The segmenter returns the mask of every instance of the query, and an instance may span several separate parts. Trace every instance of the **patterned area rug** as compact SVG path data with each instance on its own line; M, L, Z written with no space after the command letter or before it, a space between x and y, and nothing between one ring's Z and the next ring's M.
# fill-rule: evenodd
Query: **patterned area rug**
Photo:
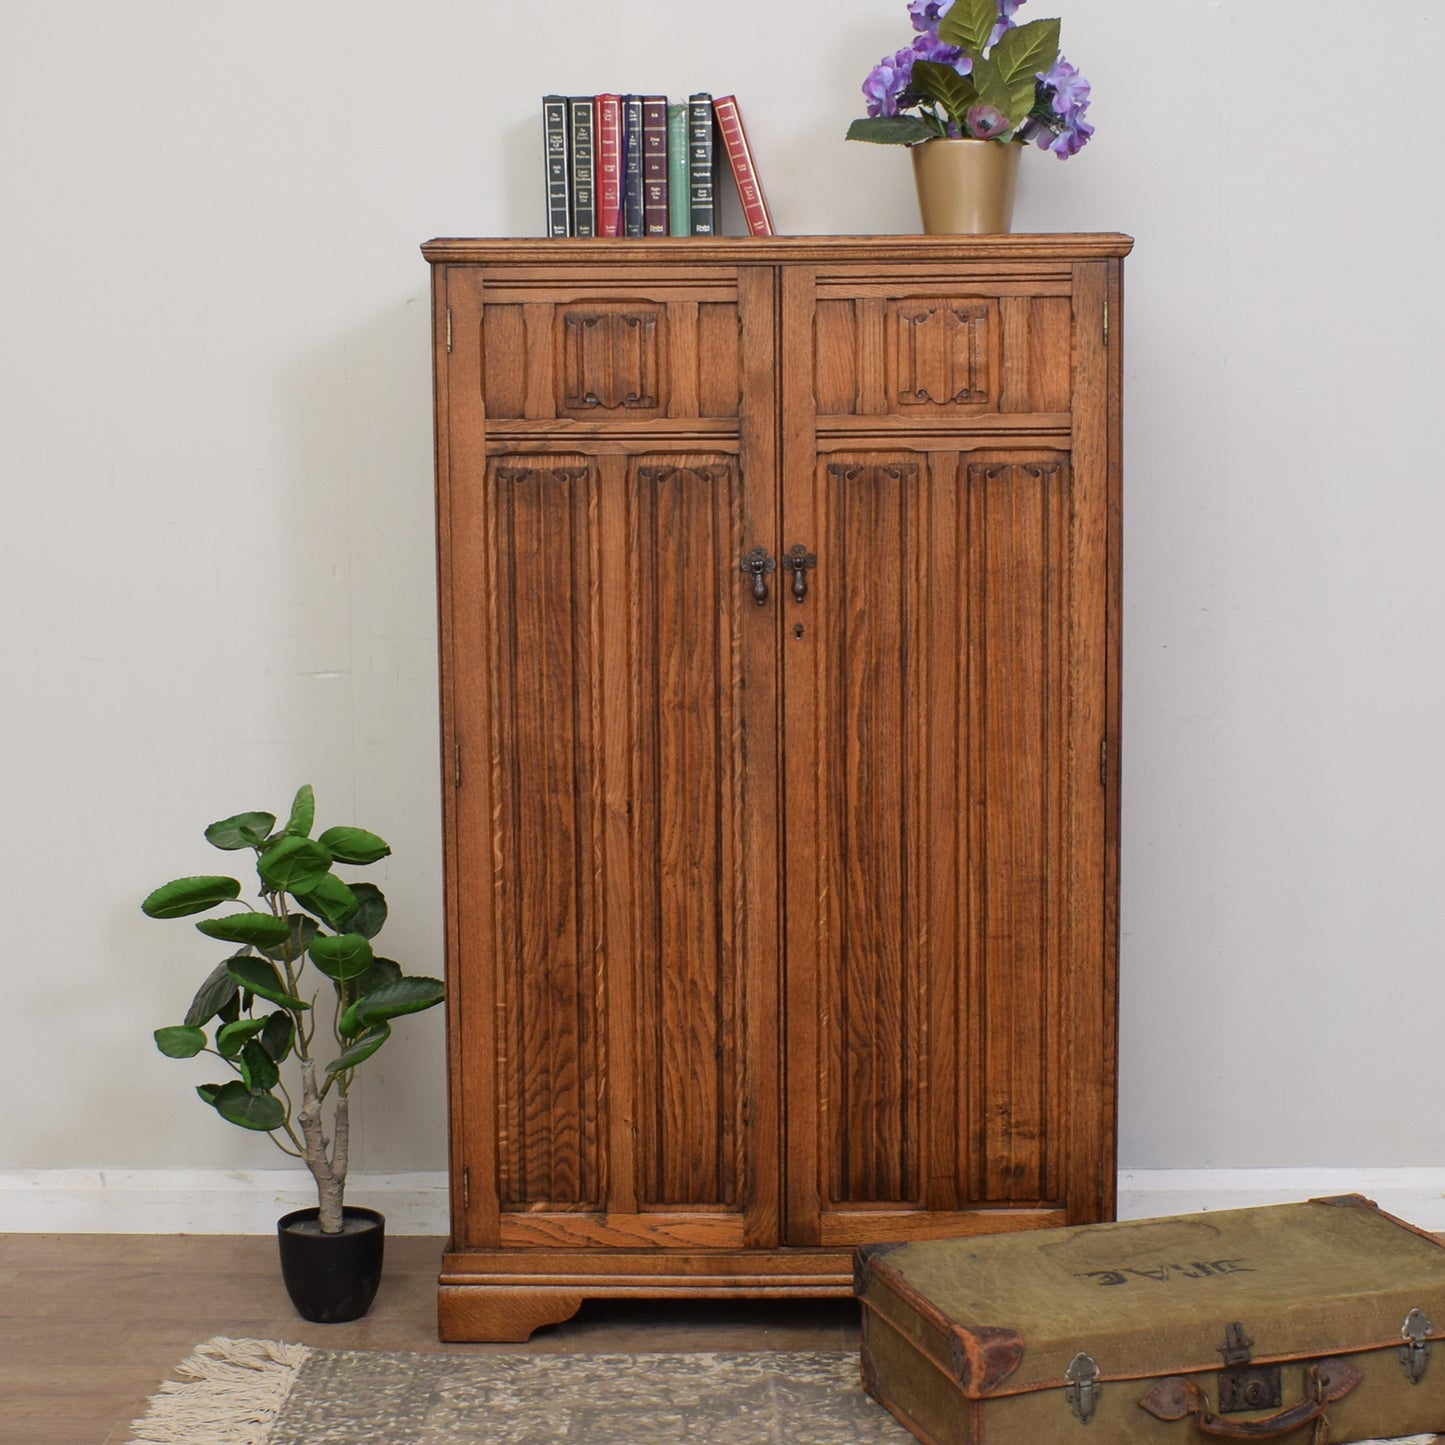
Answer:
M447 1354L332 1351L272 1342L218 1337L198 1346L132 1427L131 1445L552 1445L671 1445L675 1442L724 1441L734 1445L899 1445L912 1437L862 1392L853 1353L528 1354ZM1427 1445L1445 1437L1415 1436L1411 1445Z

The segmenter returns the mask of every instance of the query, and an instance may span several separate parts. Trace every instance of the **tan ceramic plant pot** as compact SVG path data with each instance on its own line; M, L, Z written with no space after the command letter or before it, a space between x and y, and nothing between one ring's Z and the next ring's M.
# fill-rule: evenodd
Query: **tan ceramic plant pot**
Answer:
M997 234L1010 232L1020 155L1025 148L1022 144L986 140L936 138L910 147L924 234Z

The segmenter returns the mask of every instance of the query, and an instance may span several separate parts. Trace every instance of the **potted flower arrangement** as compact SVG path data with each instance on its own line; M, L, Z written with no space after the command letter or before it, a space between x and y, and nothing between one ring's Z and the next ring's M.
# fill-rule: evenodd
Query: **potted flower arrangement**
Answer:
M1021 144L1031 141L1063 159L1078 153L1094 131L1084 117L1090 98L1090 85L1059 52L1060 21L1049 18L1016 25L1013 17L1025 0L911 0L908 7L916 34L910 45L879 61L862 84L869 114L850 125L848 139L910 146L926 233L1008 231Z
M340 879L333 867L370 865L391 852L381 837L356 827L331 827L312 839L315 805L311 786L300 788L284 827L272 813L246 812L209 825L204 836L216 849L254 853L260 904L197 921L199 932L234 949L202 981L181 1024L155 1030L156 1046L169 1058L211 1055L235 1075L224 1083L202 1083L195 1091L224 1121L269 1135L282 1151L305 1162L317 1184L318 1206L289 1213L277 1224L282 1271L291 1299L304 1318L323 1322L357 1318L369 1308L380 1278L385 1220L378 1212L344 1205L350 1136L349 1093L356 1070L389 1040L392 1020L440 1004L445 988L438 979L405 976L397 963L376 955L372 942L387 919L387 901L375 884ZM148 894L142 912L156 920L194 916L239 899L243 884L231 876L209 875L177 878ZM282 1068L300 1079L288 1088Z

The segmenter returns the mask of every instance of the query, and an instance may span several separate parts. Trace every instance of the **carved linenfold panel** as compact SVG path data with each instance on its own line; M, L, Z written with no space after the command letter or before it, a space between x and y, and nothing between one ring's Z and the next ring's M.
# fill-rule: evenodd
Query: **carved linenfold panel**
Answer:
M596 883L598 845L587 793L575 780L595 775L601 751L595 724L597 614L588 526L595 471L586 465L529 459L516 465L494 465L489 489L496 539L493 615L506 621L491 636L491 665L497 687L510 703L492 718L493 771L500 789L494 820L494 856L517 861L499 874L497 902L500 1103L498 1165L500 1199L503 1205L542 1200L559 1207L597 1206L602 1182L598 1132L602 1008L597 943L601 922Z
M998 307L995 301L978 300L907 298L890 304L888 326L892 339L890 407L929 407L996 409L998 404Z
M561 392L560 409L569 414L592 415L611 412L646 413L659 411L663 403L659 390L662 369L660 311L643 307L560 309Z

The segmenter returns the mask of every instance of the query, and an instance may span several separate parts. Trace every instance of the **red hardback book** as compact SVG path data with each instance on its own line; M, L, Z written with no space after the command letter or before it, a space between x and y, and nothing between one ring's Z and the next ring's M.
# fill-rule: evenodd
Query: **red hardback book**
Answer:
M669 194L667 100L666 96L644 96L642 111L644 236L666 236L669 230L668 217Z
M615 237L620 234L622 205L621 95L609 93L594 97L594 136L596 179L596 234L601 237Z
M714 102L714 112L742 203L750 235L769 236L774 234L771 217L752 156L735 97L730 95L717 98Z

